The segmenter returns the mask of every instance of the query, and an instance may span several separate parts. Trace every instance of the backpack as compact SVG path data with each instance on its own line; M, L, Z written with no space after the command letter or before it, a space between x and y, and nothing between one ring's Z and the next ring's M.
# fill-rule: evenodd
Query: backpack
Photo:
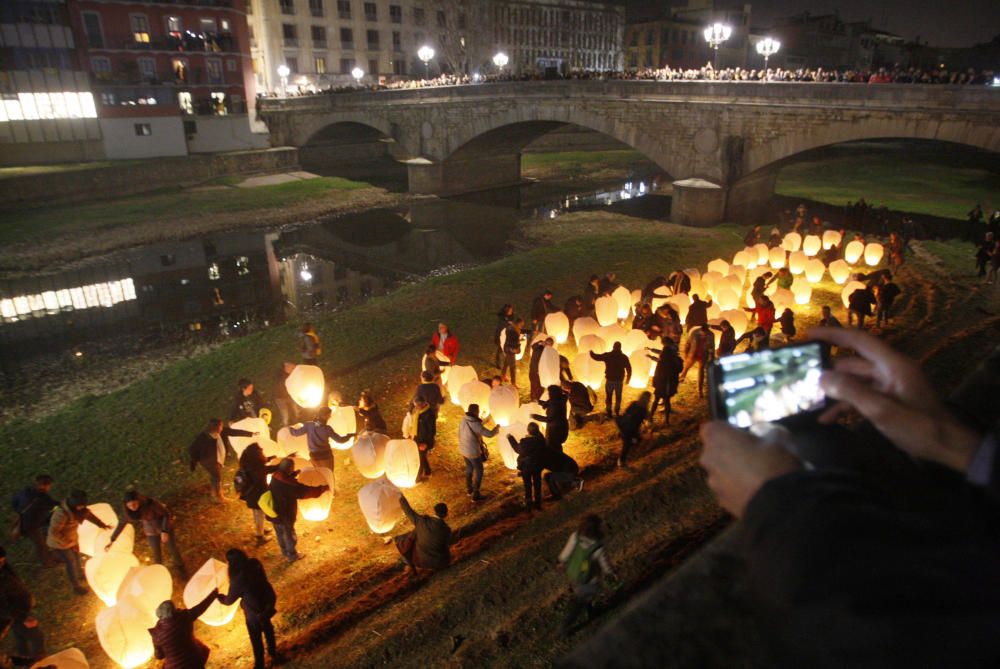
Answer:
M236 493L240 495L241 499L249 491L251 484L250 478L245 470L241 468L236 471L233 481L233 488Z
M257 502L258 507L268 519L275 520L278 515L275 509L273 493L269 490L266 490L259 498Z
M567 562L566 571L571 583L578 585L583 585L589 583L593 580L594 564L594 554L602 547L602 543L596 543L585 549L578 538L571 554Z

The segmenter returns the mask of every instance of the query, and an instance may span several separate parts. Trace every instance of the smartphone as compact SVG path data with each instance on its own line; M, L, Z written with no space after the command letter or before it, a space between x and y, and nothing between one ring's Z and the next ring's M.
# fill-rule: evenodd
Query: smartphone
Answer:
M778 348L726 356L717 360L709 370L710 394L710 406L713 418L725 420L736 427L748 428L755 424L770 422L793 423L812 419L827 406L827 399L818 382L822 371L830 367L829 346L821 342L810 341Z

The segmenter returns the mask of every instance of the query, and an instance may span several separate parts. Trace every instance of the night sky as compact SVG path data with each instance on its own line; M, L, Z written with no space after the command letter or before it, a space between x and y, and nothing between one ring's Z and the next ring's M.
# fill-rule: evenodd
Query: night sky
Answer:
M753 24L757 27L767 28L775 18L807 11L818 14L838 12L844 20L861 20L872 19L874 26L900 35L909 41L920 36L921 42L929 41L932 46L947 47L961 47L989 41L1000 32L1000 0L745 0L752 5ZM647 14L669 5L684 6L684 1L644 0L626 0L629 10L638 14ZM718 2L720 6L731 3Z

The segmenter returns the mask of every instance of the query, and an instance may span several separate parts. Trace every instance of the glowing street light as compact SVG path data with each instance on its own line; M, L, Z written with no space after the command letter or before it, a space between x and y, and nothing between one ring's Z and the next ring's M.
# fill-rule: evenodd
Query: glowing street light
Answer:
M277 74L279 75L281 83L281 96L286 98L287 94L287 81L290 74L290 70L288 66L284 64L277 67Z
M508 56L504 52L499 52L491 59L502 75L503 68L508 64L509 60Z
M764 57L764 76L766 79L767 73L768 61L769 57L773 55L779 51L781 45L780 41L774 39L766 36L765 38L757 42L755 47L758 54Z
M705 38L709 45L713 50L713 67L717 66L717 56L718 48L721 44L729 39L732 33L732 27L720 23L716 23L706 28L703 33Z
M361 81L365 74L363 70L359 67L354 67L351 72L352 77L355 79L356 83L360 85Z
M418 58L425 64L425 79L429 79L429 61L433 59L435 55L435 50L431 47L427 45L423 45L417 52Z

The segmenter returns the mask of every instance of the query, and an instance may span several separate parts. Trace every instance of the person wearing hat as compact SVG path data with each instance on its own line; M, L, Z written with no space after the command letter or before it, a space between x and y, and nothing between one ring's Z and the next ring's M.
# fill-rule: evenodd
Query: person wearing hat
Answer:
M155 499L142 495L133 489L125 493L123 504L123 515L111 536L107 546L108 550L127 524L140 525L151 551L154 563L163 564L162 547L165 543L170 552L174 563L182 578L186 577L186 567L177 547L174 534L173 517L165 505Z
M13 570L7 559L4 547L0 545L0 639L9 626L14 635L17 656L26 659L28 665L45 655L44 637L37 620L31 614L35 602L33 596L24 583Z
M64 564L69 582L75 592L82 595L87 593L87 588L82 585L83 573L79 552L78 528L83 521L89 521L103 529L112 529L87 508L88 502L87 492L80 490L75 490L53 511L46 540L48 546L60 561Z
M298 509L298 500L318 497L331 488L327 485L311 486L300 483L296 478L299 472L295 468L294 461L290 458L284 458L280 463L270 482L269 487L273 500L275 517L269 518L274 526L276 538L284 556L291 563L305 556L296 550L297 537L294 527Z
M259 560L249 557L243 550L232 548L225 553L228 566L229 586L227 594L219 596L219 602L224 605L230 605L239 600L245 617L245 621L254 656L254 669L265 669L265 642L274 667L281 661L276 649L275 633L271 618L275 615L276 595Z
M220 595L217 588L197 605L188 609L179 609L169 600L162 602L155 611L158 620L154 628L149 630L153 643L155 658L163 660L162 669L203 669L206 665L210 652L209 647L194 636L194 623Z
M497 435L499 427L491 429L485 427L479 416L479 404L470 404L466 413L459 425L458 432L459 451L465 460L466 488L473 501L479 501L485 498L479 493L483 475L485 446L482 440L486 437L493 437Z

